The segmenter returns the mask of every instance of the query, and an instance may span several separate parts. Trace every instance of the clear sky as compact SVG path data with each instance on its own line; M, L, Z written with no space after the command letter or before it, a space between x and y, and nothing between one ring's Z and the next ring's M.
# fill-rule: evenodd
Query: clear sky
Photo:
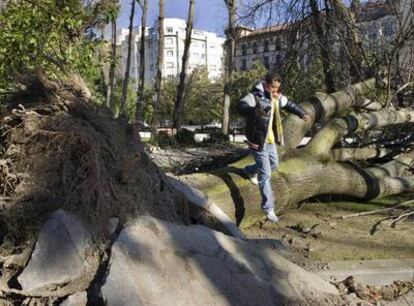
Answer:
M224 36L224 30L227 20L227 14L225 5L223 0L195 0L194 28L208 31L215 32L221 36ZM165 0L165 18L178 18L187 19L188 5L189 0ZM131 0L121 0L121 10L118 22L118 28L127 28L129 24L129 20L131 4ZM147 24L148 27L152 27L158 16L158 0L148 0L149 5L148 9ZM140 25L141 11L140 7L136 5L136 12L134 20L134 25Z

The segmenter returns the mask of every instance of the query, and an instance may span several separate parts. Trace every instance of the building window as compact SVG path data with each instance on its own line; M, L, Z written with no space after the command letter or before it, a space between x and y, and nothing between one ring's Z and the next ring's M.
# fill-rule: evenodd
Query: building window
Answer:
M393 25L392 23L387 23L384 27L384 32L385 36L392 36L394 34L394 30Z
M166 54L169 58L170 57L174 56L174 51L172 50L167 50Z
M245 59L242 59L241 71L242 70L244 70L242 71L247 70L247 64Z
M280 54L277 54L275 57L275 65L276 67L280 67L281 65L281 58Z
M172 62L167 62L166 64L166 68L169 69L173 69L174 67L174 63Z
M263 59L263 63L266 68L269 68L270 67L269 62L269 57L267 56L266 55Z
M167 77L168 79L173 80L175 76L172 74L168 74Z
M173 28L171 27L167 27L166 30L167 33L173 33Z
M264 52L268 52L269 50L269 42L270 41L266 40L264 42Z
M242 47L242 55L246 55L247 53L247 48L245 44L243 44Z
M258 50L257 49L257 42L254 42L253 45L253 54L256 54Z
M173 38L166 38L165 41L165 45L170 46L174 45L173 44Z
M280 49L281 51L281 42L280 37L277 37L275 41L275 50L279 51Z

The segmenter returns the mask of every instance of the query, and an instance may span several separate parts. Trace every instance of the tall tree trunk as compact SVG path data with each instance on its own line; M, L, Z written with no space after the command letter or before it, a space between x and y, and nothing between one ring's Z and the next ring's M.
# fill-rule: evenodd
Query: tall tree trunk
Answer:
M125 70L124 78L123 82L121 99L120 106L120 113L121 115L125 115L125 108L127 93L127 88L128 90L130 72L131 60L131 54L133 30L133 23L135 11L135 0L132 0L131 5L131 10L129 28L129 32L127 50L127 60Z
M138 91L137 96L137 100L136 111L135 115L137 124L140 122L143 122L143 110L144 96L145 74L145 42L146 36L145 38L146 26L146 20L148 8L148 0L137 0L141 7L142 14L141 15L141 27L140 50L140 78Z
M233 61L235 49L235 30L234 32L236 13L236 0L224 0L227 7L228 13L228 27L226 33L226 53L225 64L224 87L223 115L222 124L222 131L224 135L228 135L229 125L230 96L233 78Z
M331 55L328 50L329 42L327 37L327 33L325 31L323 27L319 9L317 0L310 0L310 5L312 14L312 18L315 29L316 34L319 44L320 54L322 62L324 73L325 79L325 83L328 93L331 93L335 91L335 85L333 72L332 67Z
M152 132L152 136L155 141L157 141L157 135L156 126L158 122L158 113L160 105L161 99L162 70L163 63L164 57L164 0L159 0L159 5L158 28L158 37L157 60L157 69L155 85L154 87L155 91L155 96L153 108L153 115L151 127Z
M175 104L174 113L173 126L177 131L181 129L181 124L184 107L184 98L186 82L186 75L188 63L188 59L190 46L191 42L191 37L193 26L195 0L189 0L189 6L187 22L186 31L186 36L183 56L182 61L180 77L180 81L178 87L177 96Z
M358 14L359 2L358 0L352 0L352 7L353 11L349 10L343 3L341 0L331 0L332 6L333 6L336 18L340 22L339 25L340 27L344 26L346 30L346 36L344 44L348 51L349 55L348 54L349 59L348 59L352 83L353 82L361 81L363 77L362 65L364 52L362 47L362 43L359 37L356 22L356 14Z
M111 61L109 75L109 81L107 89L106 106L109 108L113 107L114 101L114 96L115 76L115 72L117 59L116 44L117 35L116 30L117 32L116 21L116 17L112 15L111 22L111 27L112 35L111 40L112 40L111 44L112 48Z

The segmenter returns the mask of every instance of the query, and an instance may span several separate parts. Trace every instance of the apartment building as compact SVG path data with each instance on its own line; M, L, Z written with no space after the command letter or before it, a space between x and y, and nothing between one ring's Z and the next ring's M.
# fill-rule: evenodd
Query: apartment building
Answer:
M235 70L248 70L255 61L259 61L267 68L275 67L280 68L287 51L288 27L287 25L278 25L270 27L255 30L245 27L237 27L236 32L238 37L235 51L234 64Z
M193 29L192 34L192 38L189 53L189 60L187 69L187 73L191 73L195 68L206 68L210 79L214 80L222 76L223 72L224 52L224 45L225 39L220 37L215 33ZM186 24L185 20L174 18L166 18L164 21L164 61L162 69L162 74L164 78L172 79L177 78L180 74L184 49ZM145 36L146 57L145 64L145 81L148 85L154 82L156 75L156 70L158 47L158 37L157 24L152 28L146 29ZM136 81L139 79L139 73L140 53L139 55L141 33L139 27L133 30L133 44L131 54L130 77ZM128 42L128 32L125 36L125 29L121 29L119 33L124 36L120 37L121 63L121 69L124 73L126 66L127 50Z
M241 71L250 69L254 61L260 61L265 67L269 68L282 69L285 58L288 54L289 49L294 45L298 54L298 61L305 70L312 59L312 46L315 42L310 34L312 24L308 19L299 24L283 24L260 29L252 29L245 27L237 27L237 40L234 65L235 69ZM397 30L397 22L388 2L380 1L368 2L361 5L361 11L358 26L359 31L365 47L372 50L382 48L394 40ZM332 34L329 39L332 50L340 59L345 49L343 47L344 41L336 34ZM300 28L301 32L300 37L302 38L299 44L298 30Z

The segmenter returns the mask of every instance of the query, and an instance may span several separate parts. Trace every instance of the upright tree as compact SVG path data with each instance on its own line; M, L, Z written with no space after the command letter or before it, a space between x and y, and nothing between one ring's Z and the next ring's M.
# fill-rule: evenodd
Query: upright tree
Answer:
M180 81L178 87L177 95L175 103L174 111L173 126L177 131L181 129L181 124L184 107L184 100L186 81L189 52L191 41L191 37L193 26L194 12L195 0L189 0L189 5L187 21L186 30L186 34L184 50L182 61L180 77Z
M130 15L129 32L127 50L127 58L124 77L122 87L122 92L120 106L120 113L121 115L125 115L125 104L127 94L127 90L129 82L130 71L131 57L132 42L133 34L133 25L135 10L135 1L137 0L132 0L131 3L131 11Z
M109 12L109 17L111 25L111 55L110 62L109 77L109 81L107 86L106 107L112 107L114 103L115 72L117 61L117 52L116 48L117 48L116 44L117 38L117 30L116 21L119 9L119 7L117 4L118 1L115 1Z
M156 130L156 126L158 119L158 110L160 105L161 99L162 70L163 63L164 57L164 0L159 0L159 4L158 27L158 35L157 58L157 71L155 84L154 88L155 94L155 98L153 104L153 114L151 127L152 131L152 136L156 139L157 134Z
M325 83L328 93L331 93L335 91L335 86L333 70L332 66L332 58L331 54L329 50L329 45L328 34L323 27L323 23L317 0L309 0L314 28L319 46L320 52L320 56L322 61L325 79Z
M145 74L145 40L146 24L146 20L148 8L148 0L137 0L141 8L141 26L140 49L140 71L139 75L140 79L139 82L139 86L137 96L137 103L135 115L137 123L143 120L143 116L142 111L143 113L144 96Z
M334 11L335 18L338 22L338 26L343 27L345 32L345 38L344 45L346 46L348 53L348 60L347 60L352 81L361 81L363 78L363 74L362 67L364 50L363 50L361 41L359 37L358 29L356 23L356 16L358 13L358 9L359 5L358 0L352 1L352 9L348 9L341 0L330 0Z
M226 135L228 134L229 122L230 100L231 90L233 78L233 60L234 56L236 39L235 34L236 5L236 0L224 0L228 11L228 26L226 32L226 54L225 61L224 90L222 128L222 132Z

